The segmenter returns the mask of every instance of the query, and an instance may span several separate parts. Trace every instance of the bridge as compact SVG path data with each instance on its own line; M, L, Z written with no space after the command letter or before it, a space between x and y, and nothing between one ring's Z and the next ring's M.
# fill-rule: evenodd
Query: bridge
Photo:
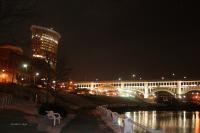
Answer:
M98 92L100 88L104 88L105 91L110 88L116 89L119 93L119 96L128 97L134 96L139 93L140 94L141 94L145 97L143 98L147 98L152 95L155 95L156 92L167 92L174 96L176 98L181 98L185 94L192 91L200 91L200 80L194 80L184 81L179 80L175 81L109 81L89 82L76 82L75 85L77 88L82 89L86 89L93 90Z

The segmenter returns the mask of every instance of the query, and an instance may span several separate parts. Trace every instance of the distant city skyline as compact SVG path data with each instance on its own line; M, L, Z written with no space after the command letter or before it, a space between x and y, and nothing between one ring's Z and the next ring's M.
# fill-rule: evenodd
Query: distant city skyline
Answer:
M76 80L114 80L119 78L126 79L132 79L131 75L134 73L137 76L134 78L151 79L161 79L163 76L165 79L174 78L181 78L196 79L200 78L200 67L199 56L200 42L199 38L200 34L199 17L199 4L193 1L180 0L170 1L162 1L158 0L150 1L137 0L119 1L86 1L60 0L59 2L49 1L34 1L36 0L25 1L21 0L17 1L7 0L1 5L0 14L0 44L10 43L22 47L27 54L31 52L31 37L30 26L34 24L46 27L52 27L62 35L58 51L58 70L64 62L71 71L68 78ZM175 76L171 76L174 72Z

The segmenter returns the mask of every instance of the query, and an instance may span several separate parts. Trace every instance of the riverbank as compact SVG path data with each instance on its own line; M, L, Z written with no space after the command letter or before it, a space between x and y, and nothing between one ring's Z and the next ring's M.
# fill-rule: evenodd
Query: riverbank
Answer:
M176 103L178 104L167 105L151 104L149 104L145 106L138 105L134 106L127 106L129 105L125 106L117 106L107 107L111 110L115 112L121 113L135 111L199 111L200 109L200 105L189 103Z

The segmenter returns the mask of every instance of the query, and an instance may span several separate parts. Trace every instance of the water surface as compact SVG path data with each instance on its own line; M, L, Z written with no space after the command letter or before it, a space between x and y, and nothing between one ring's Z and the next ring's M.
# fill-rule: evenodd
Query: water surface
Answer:
M134 121L151 128L153 129L157 129L165 131L167 133L200 133L200 112L198 111L195 112L179 111L139 111L136 111L132 112L126 112L125 115L133 119ZM139 130L135 127L134 126L135 130ZM145 132L140 130L140 131L137 132Z

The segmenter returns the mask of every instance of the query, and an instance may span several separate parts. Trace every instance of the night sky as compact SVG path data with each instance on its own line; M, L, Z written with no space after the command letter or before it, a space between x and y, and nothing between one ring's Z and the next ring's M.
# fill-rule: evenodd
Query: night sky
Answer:
M184 0L56 0L58 1L50 0L1 0L0 19L0 44L10 43L22 47L27 55L30 51L30 40L31 36L30 27L33 24L39 25L47 27L52 27L62 35L59 46L59 62L65 62L71 70L69 77L74 80L94 80L97 78L100 80L115 80L120 77L125 80L131 79L132 73L136 74L136 80L140 77L144 79L160 79L163 75L167 79L173 78L171 73L175 73L175 78L183 78L184 75L190 79L200 79L200 54L200 11L199 4L192 1Z

